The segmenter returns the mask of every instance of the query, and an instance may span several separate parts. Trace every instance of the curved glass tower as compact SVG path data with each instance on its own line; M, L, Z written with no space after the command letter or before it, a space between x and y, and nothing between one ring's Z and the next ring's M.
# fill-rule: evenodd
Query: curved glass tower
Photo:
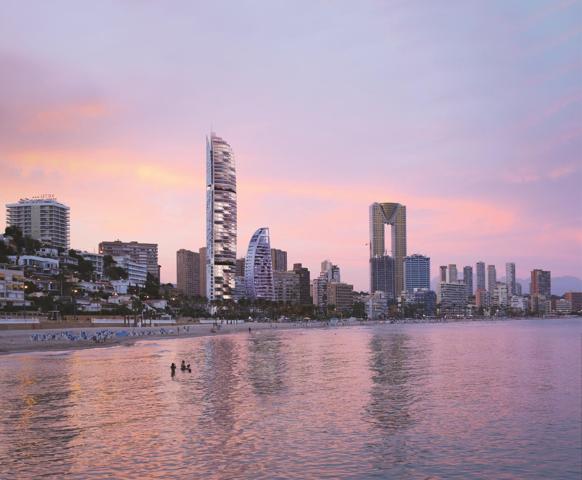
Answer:
M245 281L247 297L252 299L261 298L259 299L274 300L274 294L271 253L269 232L269 228L259 228L253 235L250 240L247 254L245 261Z
M229 143L212 133L209 139L207 136L207 239L206 272L206 292L209 300L228 300L233 298L235 279L237 233L236 175L234 155Z

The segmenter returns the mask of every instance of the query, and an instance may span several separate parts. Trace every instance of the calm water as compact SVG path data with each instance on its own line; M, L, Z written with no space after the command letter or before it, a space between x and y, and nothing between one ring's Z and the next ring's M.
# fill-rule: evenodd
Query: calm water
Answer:
M104 348L64 353L18 354L0 357L0 479L40 477L59 478L355 478L528 478L578 479L582 476L581 379L582 321L536 321L274 331L142 343L129 347ZM185 359L192 364L192 373L170 376L169 363Z

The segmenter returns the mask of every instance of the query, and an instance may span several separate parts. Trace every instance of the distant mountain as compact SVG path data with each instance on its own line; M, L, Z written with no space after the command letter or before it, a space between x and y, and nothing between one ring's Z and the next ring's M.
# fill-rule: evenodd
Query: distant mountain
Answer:
M572 291L577 292L582 292L582 279L572 276L562 276L558 277L551 277L551 286L552 294L562 296L564 293ZM529 284L530 280L528 278L527 282L522 283L523 287L529 291Z
M551 281L552 285L551 287L553 296L554 295L562 296L564 293L572 291L577 292L582 292L582 279L574 276L562 276L556 277L552 276ZM521 278L516 281L522 285L522 290L524 294L528 294L529 290L530 278L525 279ZM431 288L435 290L439 280L439 277L434 277L431 281ZM505 277L500 277L498 281L504 281Z

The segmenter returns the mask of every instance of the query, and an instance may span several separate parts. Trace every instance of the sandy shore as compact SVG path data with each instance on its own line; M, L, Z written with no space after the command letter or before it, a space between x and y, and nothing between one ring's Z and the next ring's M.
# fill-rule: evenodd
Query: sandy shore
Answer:
M74 350L76 349L105 347L119 345L129 345L142 340L150 340L209 336L241 332L248 332L249 326L254 331L278 329L315 328L327 326L324 322L311 322L309 326L292 323L257 323L223 324L218 331L213 331L212 324L199 324L159 327L109 327L103 326L95 327L31 330L0 330L0 354L26 352ZM83 331L89 337L105 330L108 338L102 341L86 340L71 340L61 337L65 332L78 338ZM132 333L137 336L116 336L116 333L122 331ZM34 335L39 335L48 340L40 341L33 341ZM355 325L358 323L354 322L349 325ZM52 339L53 334L56 338Z

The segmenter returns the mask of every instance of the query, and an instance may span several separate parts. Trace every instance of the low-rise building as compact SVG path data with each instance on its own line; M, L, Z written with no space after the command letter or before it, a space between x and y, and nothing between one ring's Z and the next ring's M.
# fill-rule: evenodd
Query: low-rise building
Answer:
M35 252L37 256L54 258L58 258L59 256L59 252L58 248L50 247L42 247L39 249L35 251L37 252Z
M561 298L556 300L554 305L553 306L553 310L556 314L563 315L567 315L572 313L572 305L570 301L564 298Z
M101 287L102 286L94 282L85 281L81 281L77 283L77 288L86 292L88 292L95 293L100 291Z
M428 289L417 288L410 292L407 292L402 295L403 306L413 306L416 314L421 316L430 317L435 315L436 311L437 297L435 292Z
M121 279L119 280L114 280L110 281L111 287L112 287L114 292L118 295L124 295L128 293L128 290L130 286L129 280Z
M18 257L14 257L17 265L24 267L25 271L48 275L58 275L59 271L59 260L57 259L28 255L23 255Z
M384 319L388 314L388 305L389 301L388 297L386 293L382 291L377 291L370 295L365 299L365 308L367 317L371 320Z
M25 283L24 271L20 269L16 269L0 267L0 306L5 306L9 304L13 306L22 306L26 305L25 296Z

